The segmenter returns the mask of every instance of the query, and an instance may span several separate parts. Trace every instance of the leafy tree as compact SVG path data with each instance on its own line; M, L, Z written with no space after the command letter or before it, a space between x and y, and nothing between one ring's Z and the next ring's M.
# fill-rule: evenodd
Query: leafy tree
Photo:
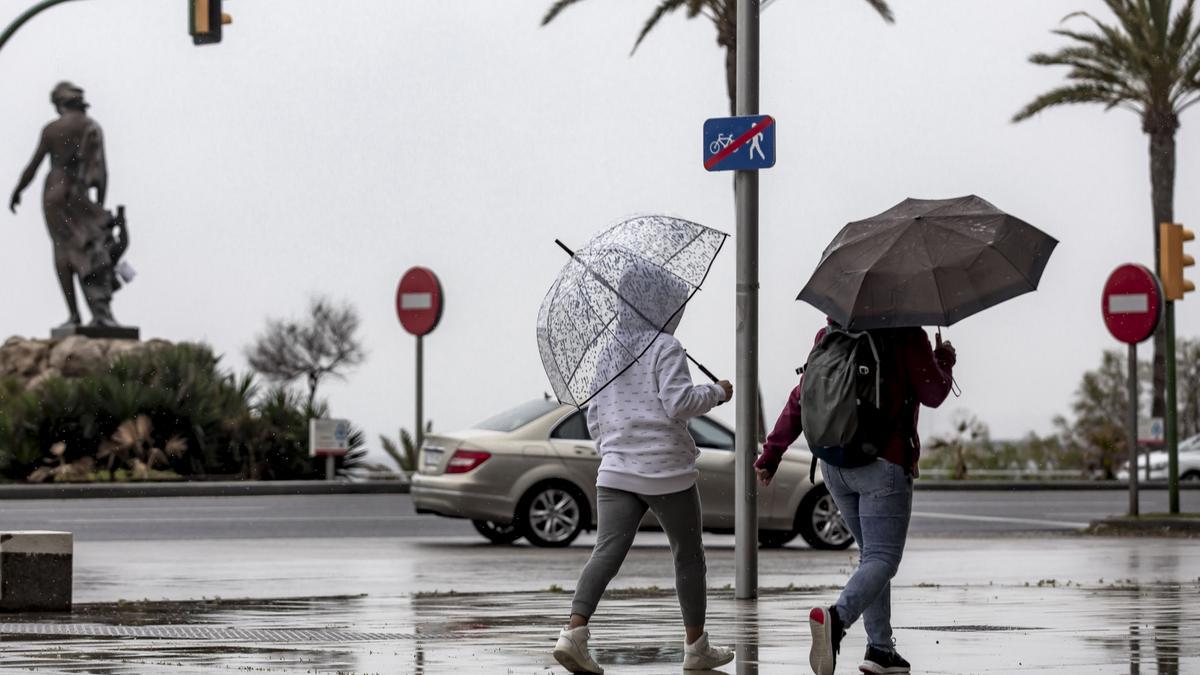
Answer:
M989 427L973 415L961 410L955 412L952 419L954 433L935 438L931 448L936 452L944 453L951 461L952 477L958 480L965 479L968 474L969 456L973 454L988 454L991 450Z
M326 298L310 299L307 318L299 320L270 319L266 329L247 350L246 355L252 368L269 380L277 383L288 384L300 378L306 379L308 389L307 408L313 407L320 382L327 377L344 378L347 371L361 364L365 358L365 352L357 335L360 319L356 309L348 304L336 305Z
M1179 412L1178 417L1178 431L1180 439L1200 434L1200 339L1182 339L1177 341L1177 379Z
M726 82L731 114L736 114L736 10L737 0L660 0L637 36L630 54L634 53L647 36L665 16L684 9L686 17L690 19L702 16L708 19L716 29L718 45L725 49ZM542 26L547 25L569 6L581 0L556 0L542 18ZM888 23L894 22L894 16L885 0L865 0Z
M1160 247L1158 223L1174 221L1173 205L1176 161L1175 135L1180 126L1180 114L1200 99L1200 27L1194 20L1194 0L1185 0L1173 15L1173 0L1103 0L1117 21L1109 24L1084 11L1068 15L1063 22L1074 19L1089 21L1094 31L1084 32L1062 28L1052 31L1072 42L1053 53L1036 53L1029 58L1033 64L1068 67L1067 83L1039 96L1014 116L1013 122L1023 121L1046 109L1062 105L1085 103L1104 105L1105 111L1120 107L1139 115L1143 132L1149 136L1150 171L1153 218L1154 261L1157 267ZM1162 416L1165 406L1165 333L1161 325L1155 337L1152 411L1155 416Z
M1128 457L1129 452L1126 425L1130 403L1128 394L1126 358L1117 350L1105 350L1099 369L1084 374L1072 405L1075 418L1070 424L1063 420L1060 424L1066 442L1082 449L1089 472L1099 472L1107 479L1112 479Z

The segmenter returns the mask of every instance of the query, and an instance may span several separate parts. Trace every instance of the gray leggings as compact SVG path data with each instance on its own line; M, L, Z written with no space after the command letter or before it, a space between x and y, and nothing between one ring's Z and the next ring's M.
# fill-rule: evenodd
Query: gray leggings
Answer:
M685 627L704 626L706 610L706 566L702 538L701 507L697 488L693 486L687 490L667 495L643 495L602 487L597 488L598 524L597 540L590 558L582 571L572 603L572 613L591 618L608 584L617 573L632 544L639 525L648 508L654 513L669 540L675 564L676 589Z

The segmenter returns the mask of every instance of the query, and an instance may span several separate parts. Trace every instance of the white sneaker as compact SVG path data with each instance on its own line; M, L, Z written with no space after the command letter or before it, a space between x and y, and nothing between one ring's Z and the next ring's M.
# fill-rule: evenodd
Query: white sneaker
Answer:
M683 664L683 670L709 670L727 664L735 658L733 650L726 647L714 646L709 644L707 631L693 643L687 644L685 638L685 654Z
M586 643L590 637L589 629L586 625L573 629L562 628L553 652L554 658L571 673L583 673L601 675L604 671L591 656Z

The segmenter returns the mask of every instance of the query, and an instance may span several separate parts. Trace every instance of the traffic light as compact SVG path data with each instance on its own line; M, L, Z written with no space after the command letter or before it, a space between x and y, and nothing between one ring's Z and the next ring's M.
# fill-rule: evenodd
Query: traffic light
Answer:
M222 38L222 26L232 23L232 18L222 11L223 0L189 0L189 31L192 36L195 45L219 43Z
M1183 252L1183 243L1195 239L1194 233L1181 225L1172 223L1160 223L1160 278L1167 301L1175 301L1183 299L1184 294L1195 290L1195 285L1183 277L1185 267L1193 266L1195 262L1193 257Z

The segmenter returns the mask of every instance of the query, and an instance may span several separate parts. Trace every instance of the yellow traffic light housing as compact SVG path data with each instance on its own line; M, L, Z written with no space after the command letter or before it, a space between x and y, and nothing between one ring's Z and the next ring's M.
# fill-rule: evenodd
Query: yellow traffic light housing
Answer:
M189 31L192 36L195 45L219 43L222 38L222 26L232 23L232 17L222 11L223 0L189 0Z
M1195 284L1183 278L1184 268L1196 265L1193 257L1182 252L1184 242L1194 240L1196 234L1181 225L1173 223L1160 223L1160 278L1166 298L1169 302L1183 299L1184 294L1195 290Z

